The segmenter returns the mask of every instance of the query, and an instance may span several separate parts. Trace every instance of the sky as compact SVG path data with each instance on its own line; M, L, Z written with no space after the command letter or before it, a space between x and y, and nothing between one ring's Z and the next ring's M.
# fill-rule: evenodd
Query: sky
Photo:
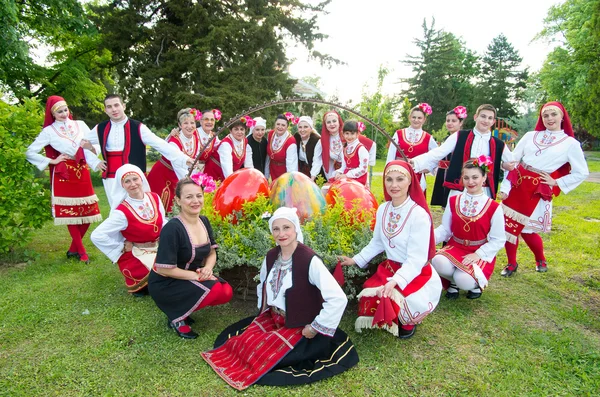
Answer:
M365 84L369 85L368 92L373 92L379 65L384 65L393 71L385 80L383 91L387 94L398 93L402 88L398 80L412 75L411 69L401 63L407 54L418 55L418 48L413 44L414 39L423 37L422 23L426 18L428 26L435 17L435 27L452 33L463 40L468 48L480 55L484 53L494 37L502 32L523 58L523 65L529 67L532 72L540 69L552 45L542 40L532 41L543 28L543 21L552 5L562 4L561 0L514 0L494 1L474 0L458 1L436 0L333 0L325 10L329 13L318 18L318 31L328 35L327 39L315 45L315 49L341 60L347 64L329 68L320 66L318 62L307 60L308 52L299 46L289 45L287 51L288 57L294 60L289 69L292 77L317 76L321 78L319 87L329 97L335 94L343 103L348 101L359 102Z

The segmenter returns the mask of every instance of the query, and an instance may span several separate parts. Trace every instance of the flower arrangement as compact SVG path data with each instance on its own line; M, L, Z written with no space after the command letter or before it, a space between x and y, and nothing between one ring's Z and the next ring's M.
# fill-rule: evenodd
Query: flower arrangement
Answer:
M365 124L362 122L357 122L357 126L359 134L360 133L362 133L366 128Z
M489 156L485 155L481 155L475 159L473 159L473 165L475 165L481 168L484 172L486 175L489 171L493 164L492 158Z
M197 121L201 120L202 116L202 112L195 108L193 108L190 110L190 114L193 115L195 121Z
M203 188L204 193L209 193L215 190L216 186L214 179L210 176L201 172L198 172L192 175L191 174L191 179L199 186Z
M418 108L422 110L426 115L431 115L432 113L432 107L427 103L420 103L419 105L418 103Z
M466 119L467 115L467 111L466 107L462 106L458 106L454 108L453 111L459 119L463 120Z

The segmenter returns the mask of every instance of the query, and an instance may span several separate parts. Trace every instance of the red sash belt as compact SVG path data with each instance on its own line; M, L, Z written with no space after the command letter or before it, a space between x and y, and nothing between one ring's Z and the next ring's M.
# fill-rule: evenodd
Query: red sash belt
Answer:
M460 239L452 235L452 239L457 243L461 245L468 246L480 246L484 244L488 241L487 239L477 240L478 241L466 240Z
M114 151L112 152L107 152L107 159L106 157L107 166L106 170L103 172L102 177L103 179L110 178L114 178L118 169L124 164L123 159L123 151Z

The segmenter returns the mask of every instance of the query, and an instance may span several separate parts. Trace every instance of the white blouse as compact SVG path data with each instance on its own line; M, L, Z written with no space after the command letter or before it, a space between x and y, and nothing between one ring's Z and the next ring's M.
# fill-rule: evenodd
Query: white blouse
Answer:
M487 237L488 241L474 252L486 262L491 262L497 254L500 249L503 248L506 241L504 216L502 207L498 206L491 219L491 227ZM464 192L456 199L460 201L459 210L463 215L471 217L479 215L490 199L485 193L473 195ZM442 220L442 224L434 230L436 244L445 241L449 241L452 236L452 215L450 205L445 208Z
M110 212L109 217L100 224L92 233L90 237L94 245L110 259L115 264L122 254L125 240L121 232L128 228L128 222L126 216L122 211L116 209ZM142 219L151 219L154 215L153 205L147 193L143 199L135 199L128 196L125 199ZM160 200L156 200L163 219L163 226L166 221L164 206Z
M399 207L393 207L391 201L381 204L377 210L375 227L372 239L353 259L359 267L364 268L372 258L384 251L388 259L402 263L402 267L396 272L392 278L402 290L416 277L419 276L423 267L428 263L428 258L431 227L431 220L427 212L409 197Z
M359 163L359 167L350 169L346 174L349 178L357 179L362 176L368 172L369 153L365 147L361 146L358 150ZM353 152L359 143L358 138L351 143L348 143L345 149L347 155ZM347 168L347 164L344 160L340 169L335 172L342 175Z
M220 144L217 151L219 155L220 162L224 177L226 178L233 173L233 148L228 144ZM252 155L252 151L251 147L247 143L243 168L254 168L253 164ZM234 145L236 151L239 156L243 151L243 145L244 141L237 141L230 133L230 137Z
M333 336L340 322L347 304L347 298L342 289L318 256L314 256L311 261L309 267L309 282L319 289L324 300L322 308L320 312L311 324L314 329L323 335ZM267 281L266 292L266 302L268 306L273 306L285 311L285 291L292 286L292 263L282 266L278 266L277 261L267 276L266 257L263 261L260 272L260 282L257 287L258 303L259 310L262 305L263 284Z

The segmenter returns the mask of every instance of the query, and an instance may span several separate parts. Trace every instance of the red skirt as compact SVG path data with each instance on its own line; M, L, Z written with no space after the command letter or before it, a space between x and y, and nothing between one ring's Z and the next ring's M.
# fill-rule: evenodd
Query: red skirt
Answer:
M52 211L56 225L66 225L87 224L103 220L98 205L98 198L94 192L88 167L85 162L77 162L74 160L67 160L56 166L66 170L68 177L66 178L59 176L64 174L57 172L52 172Z
M127 290L131 293L139 291L148 285L149 269L138 259L130 252L124 252L117 262L120 270L125 279Z
M157 162L155 163L147 177L148 182L152 192L158 194L167 213L171 212L175 194L175 188L178 182L177 176L172 167L165 163L162 158Z

